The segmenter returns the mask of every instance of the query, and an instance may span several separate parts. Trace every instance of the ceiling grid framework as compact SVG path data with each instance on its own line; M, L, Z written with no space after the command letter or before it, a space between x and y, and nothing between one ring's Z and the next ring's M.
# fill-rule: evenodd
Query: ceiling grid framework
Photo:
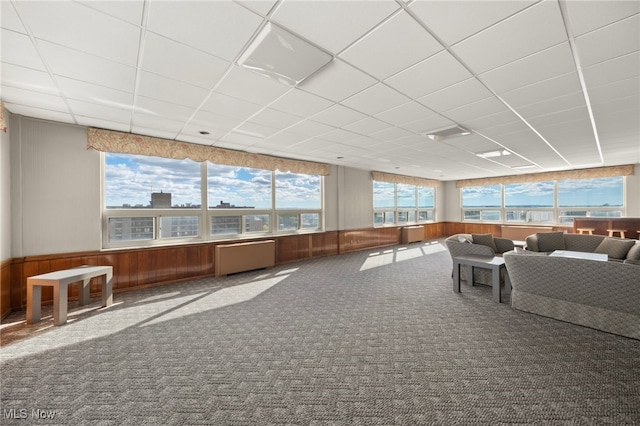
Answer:
M1 1L1 99L9 112L26 116L236 150L442 180L453 180L640 163L640 2L620 0L429 1L425 0L335 1L270 0L256 1L173 1L169 0L93 1ZM334 57L330 63L293 87L242 68L237 61L267 23L274 24ZM432 140L422 135L457 126L471 130L471 135ZM490 157L477 155L500 150L512 154Z

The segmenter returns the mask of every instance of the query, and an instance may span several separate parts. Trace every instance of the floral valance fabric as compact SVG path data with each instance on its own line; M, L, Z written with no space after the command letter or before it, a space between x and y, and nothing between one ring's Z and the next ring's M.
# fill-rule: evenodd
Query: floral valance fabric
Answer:
M475 179L460 180L455 183L458 188L474 186L481 186L503 184L525 183L538 182L553 180L576 179L583 179L634 175L634 164L628 165L594 168L564 171L548 172L527 174L496 177Z
M437 180L428 179L416 177L393 174L383 172L373 171L371 173L373 180L381 182L393 183L408 184L419 186L428 187L434 187L436 188L441 186L441 182Z
M131 154L153 156L176 159L189 159L199 162L208 161L218 164L287 172L325 176L330 174L330 168L328 164L289 159L266 155L245 152L152 137L94 128L88 128L87 147L106 152Z
M4 104L1 100L0 102L0 131L6 132L7 128L5 120L5 115Z

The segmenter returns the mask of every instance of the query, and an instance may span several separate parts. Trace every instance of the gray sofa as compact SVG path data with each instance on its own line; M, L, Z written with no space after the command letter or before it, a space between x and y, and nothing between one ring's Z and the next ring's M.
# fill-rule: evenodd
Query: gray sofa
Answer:
M633 240L611 242L608 237L593 235L565 234L561 237L565 246L557 249L588 252L608 252L610 261L601 261L547 256L553 236L536 235L526 238L527 249L508 252L503 255L512 285L511 304L513 308L633 338L640 339L640 267L638 260L640 256L640 242ZM623 254L625 246L632 246Z
M490 234L455 234L445 239L445 243L452 258L465 255L481 256L491 258L495 256L500 256L504 253L514 249L514 245L512 240L494 237ZM474 268L474 283L487 285L491 285L492 279L492 273L489 269ZM466 274L466 268L461 268L461 280L468 281ZM501 277L501 285L504 285L504 277Z

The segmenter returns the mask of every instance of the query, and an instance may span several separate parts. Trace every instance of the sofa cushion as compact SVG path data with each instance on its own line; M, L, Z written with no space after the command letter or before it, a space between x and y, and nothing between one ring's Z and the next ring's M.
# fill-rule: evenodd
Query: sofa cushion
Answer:
M626 259L632 261L631 263L636 262L640 262L640 242L636 242L627 253Z
M465 243L472 243L471 239L470 239L466 236L461 234L457 236L457 238L458 242Z
M624 259L629 251L635 243L635 241L631 240L606 237L594 251L596 253L608 254L609 258L616 259Z
M596 235L578 234L566 233L564 237L565 250L568 250L584 252L594 252L595 250L606 237L602 235Z
M537 238L539 251L544 252L549 252L557 250L565 250L564 237L564 232L549 232L547 233L537 233L536 236Z
M473 243L483 245L492 248L493 252L497 252L497 248L492 234L472 234L472 237Z

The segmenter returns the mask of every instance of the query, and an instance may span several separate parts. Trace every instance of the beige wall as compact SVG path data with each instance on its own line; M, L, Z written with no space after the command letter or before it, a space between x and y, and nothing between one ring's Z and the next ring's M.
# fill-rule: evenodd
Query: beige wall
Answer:
M13 257L11 250L11 182L10 176L11 170L10 151L10 129L5 132L0 131L0 261L4 261Z

